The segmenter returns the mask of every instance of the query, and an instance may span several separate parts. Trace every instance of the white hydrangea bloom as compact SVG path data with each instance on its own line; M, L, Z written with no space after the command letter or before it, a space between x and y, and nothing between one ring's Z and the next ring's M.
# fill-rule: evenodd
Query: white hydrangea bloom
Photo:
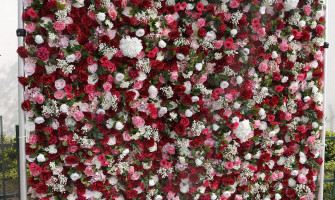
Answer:
M246 138L251 132L252 131L249 120L244 120L241 122L239 122L239 125L235 131L234 129L234 132L237 138L241 139L242 140Z
M119 45L121 52L122 50L123 55L129 57L129 58L133 58L137 56L142 50L143 49L142 42L141 40L135 37L131 37L128 36L124 37L123 37L120 42L120 47Z

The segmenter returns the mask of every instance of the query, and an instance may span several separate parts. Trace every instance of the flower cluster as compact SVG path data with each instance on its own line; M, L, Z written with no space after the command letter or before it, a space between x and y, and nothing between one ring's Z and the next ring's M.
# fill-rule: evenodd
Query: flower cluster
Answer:
M25 77L19 77L19 82L25 87L23 108L27 117L26 130L29 140L26 151L30 174L28 191L33 199L51 200L62 199L76 200L113 199L119 200L128 199L178 200L183 199L201 200L284 199L313 199L316 188L315 184L319 166L323 161L319 156L322 145L320 138L323 114L323 50L325 13L322 0L129 0L23 0L25 8L23 15L26 30L25 45L16 51L25 61Z

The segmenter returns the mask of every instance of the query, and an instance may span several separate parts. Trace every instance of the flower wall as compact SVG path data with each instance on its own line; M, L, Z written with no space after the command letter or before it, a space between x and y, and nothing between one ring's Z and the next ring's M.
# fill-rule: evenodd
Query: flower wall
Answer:
M193 200L290 199L313 199L316 188L315 184L319 166L323 162L319 154L321 146L323 83L323 53L325 14L323 1L315 0L142 0L23 0L25 8L23 18L27 34L24 47L19 47L17 52L24 60L25 77L19 77L19 82L25 86L23 109L28 117L25 127L29 140L26 149L30 175L28 179L30 195L34 199L68 199L72 200L115 199Z

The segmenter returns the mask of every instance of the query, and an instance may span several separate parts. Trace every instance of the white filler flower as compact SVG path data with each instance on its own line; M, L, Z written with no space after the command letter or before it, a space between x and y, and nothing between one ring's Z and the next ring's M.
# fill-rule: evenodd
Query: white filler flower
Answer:
M237 128L234 132L237 138L241 139L242 140L246 138L251 132L252 131L251 128L249 120L244 120L241 122L239 122L239 126Z
M299 0L286 0L284 3L285 10L288 11L293 10L291 9L296 9L299 2Z
M119 47L122 52L124 56L126 56L130 58L134 58L135 57L140 53L143 48L141 41L141 40L135 37L126 36L121 39Z

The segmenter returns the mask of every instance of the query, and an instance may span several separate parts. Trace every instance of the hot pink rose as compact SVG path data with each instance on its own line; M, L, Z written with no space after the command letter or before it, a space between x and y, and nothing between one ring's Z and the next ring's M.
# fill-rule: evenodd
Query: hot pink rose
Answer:
M306 15L310 15L312 10L311 6L310 5L306 5L304 8L304 14Z
M239 3L235 0L234 1L230 1L230 7L233 8L237 8L239 5Z
M93 85L89 84L85 86L84 89L85 93L89 93L87 94L92 93L95 91L95 87Z
M258 68L259 71L263 73L267 71L268 69L268 65L265 63L260 63L259 67Z
M43 103L45 99L43 95L41 94L37 94L34 99L35 99L35 101L39 104L43 104Z
M77 121L79 121L83 119L84 117L84 116L83 112L77 110L77 112L76 110L73 114L74 119Z
M35 177L39 175L41 170L40 166L35 163L31 163L29 166L30 172L31 175Z
M221 40L217 41L216 40L214 44L215 48L216 49L220 49L223 45L223 41Z
M141 117L137 116L133 116L135 117L132 117L132 121L135 127L138 128L143 127L145 124L145 120Z
M109 92L112 87L112 85L108 82L107 82L103 84L103 87L105 92Z
M110 8L108 11L109 16L112 20L116 20L117 15L117 11L113 8Z
M65 22L61 21L58 21L53 24L54 29L58 32L60 32L64 30L66 26Z
M175 154L175 148L173 146L169 145L168 147L167 145L167 149L168 153L173 154Z
M297 179L299 183L303 184L307 184L307 177L305 175L301 174L299 174Z

